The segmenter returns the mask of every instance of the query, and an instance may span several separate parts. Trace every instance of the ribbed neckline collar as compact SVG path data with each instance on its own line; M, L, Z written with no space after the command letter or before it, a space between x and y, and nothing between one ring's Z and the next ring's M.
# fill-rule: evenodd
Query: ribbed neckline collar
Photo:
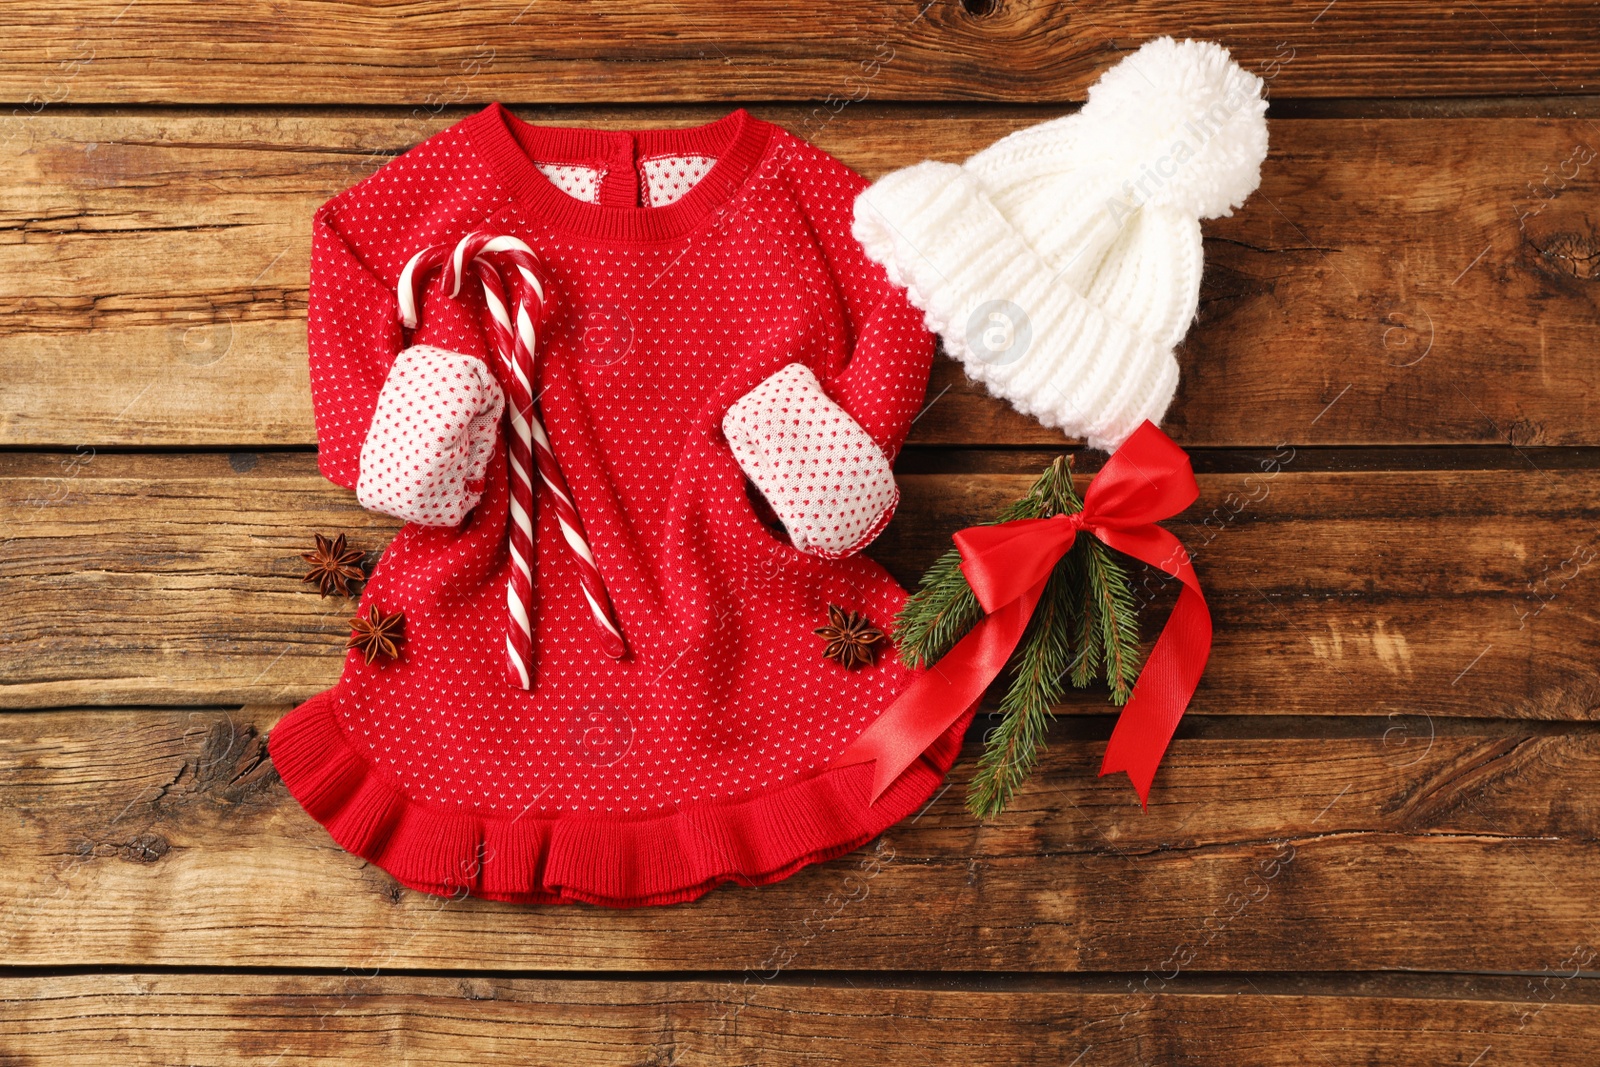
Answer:
M517 198L553 226L584 235L622 241L670 240L690 232L744 186L765 152L773 127L740 108L713 122L692 128L608 131L588 128L533 125L518 118L497 102L464 120L469 138L500 180ZM632 190L638 187L638 161L661 155L702 155L715 158L715 164L684 196L661 207L634 207ZM534 163L598 167L626 178L619 184L602 185L602 203L583 202L558 189Z

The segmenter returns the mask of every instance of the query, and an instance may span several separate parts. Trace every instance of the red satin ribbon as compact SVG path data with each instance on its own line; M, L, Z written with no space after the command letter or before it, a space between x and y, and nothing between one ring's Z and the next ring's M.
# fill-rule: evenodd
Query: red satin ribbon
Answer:
M964 574L987 615L960 641L921 675L835 760L833 767L875 762L871 800L875 801L983 692L1005 667L1043 592L1053 567L1070 549L1082 529L1114 549L1156 567L1183 583L1177 604L1154 647L1117 722L1099 774L1127 771L1143 806L1160 761L1198 683L1211 649L1212 623L1189 556L1176 537L1154 523L1180 513L1199 496L1187 455L1148 420L1113 454L1088 487L1081 513L967 528L954 535Z

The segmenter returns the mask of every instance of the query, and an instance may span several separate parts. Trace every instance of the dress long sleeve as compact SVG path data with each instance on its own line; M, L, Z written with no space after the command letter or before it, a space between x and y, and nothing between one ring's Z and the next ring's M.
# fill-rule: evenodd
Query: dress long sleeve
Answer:
M404 344L393 286L385 283L363 262L339 228L335 200L318 211L314 219L308 314L308 341L312 400L317 432L319 470L333 482L354 491L359 478L361 452L383 384Z
M483 355L483 337L469 302L449 300L433 290L424 302L422 326L409 339L400 322L395 285L406 259L426 245L456 240L475 220L475 205L440 189L437 198L422 194L396 203L392 189L413 186L453 153L449 134L423 143L323 206L314 216L308 321L308 348L320 471L333 482L354 490L367 508L426 525L457 525L478 501L503 406L503 394Z
M882 267L870 259L852 233L852 202L869 184L865 178L822 151L800 141L795 165L801 176L797 190L842 301L853 342L848 359L842 368L823 381L824 388L882 447L891 460L897 455L924 401L936 340L924 322L923 313L908 302L905 290L891 282Z
M741 468L783 523L796 548L831 559L860 551L887 525L899 498L891 466L923 401L934 345L933 337L901 289L891 283L880 266L868 259L851 232L851 206L867 183L860 175L810 146L795 141L789 148L790 183L825 264L828 284L845 317L848 350L842 365L820 381L803 363L791 363L774 372L734 403L723 420L723 432Z

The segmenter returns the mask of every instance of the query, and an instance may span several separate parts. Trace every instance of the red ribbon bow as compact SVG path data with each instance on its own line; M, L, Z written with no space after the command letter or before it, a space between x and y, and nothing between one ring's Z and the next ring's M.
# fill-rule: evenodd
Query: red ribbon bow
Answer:
M1144 666L1108 744L1099 775L1126 770L1144 806L1159 763L1201 677L1212 643L1211 619L1188 554L1176 537L1155 523L1179 513L1199 497L1187 454L1148 420L1111 457L1088 486L1081 513L971 527L954 534L965 577L987 614L983 620L893 702L834 762L834 767L876 762L871 798L874 802L984 691L1004 668L1027 625L1056 563L1070 550L1082 529L1112 548L1158 568L1184 583L1178 602Z

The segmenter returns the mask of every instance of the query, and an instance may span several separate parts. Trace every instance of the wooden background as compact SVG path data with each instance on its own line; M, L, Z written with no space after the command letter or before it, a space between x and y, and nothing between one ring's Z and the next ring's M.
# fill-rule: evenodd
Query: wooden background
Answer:
M0 910L0 1064L1049 1064L1532 1064L1600 1062L1600 846L1600 230L1600 4L1478 0L1458 6L1347 0L1255 4L1092 0L763 0L735 5L638 0L247 4L6 0L0 17ZM1201 471L1202 502L1172 526L1193 550L1217 621L1217 649L1144 814L1124 781L1093 777L1112 720L1094 693L1064 706L1045 765L1005 818L977 825L960 803L975 742L932 807L857 853L762 890L721 889L692 905L661 909L525 908L423 897L336 848L288 796L266 757L265 736L287 708L336 680L349 608L298 583L309 530L343 531L375 557L396 528L316 476L304 346L309 220L314 207L420 139L497 98L531 121L622 127L699 124L743 103L873 176L926 157L957 160L1013 129L1070 111L1098 71L1157 33L1216 38L1270 83L1272 147L1261 188L1241 213L1207 226L1205 287L1169 426ZM961 525L988 514L1066 443L970 388L943 359L903 465L905 506L873 554L909 583Z

